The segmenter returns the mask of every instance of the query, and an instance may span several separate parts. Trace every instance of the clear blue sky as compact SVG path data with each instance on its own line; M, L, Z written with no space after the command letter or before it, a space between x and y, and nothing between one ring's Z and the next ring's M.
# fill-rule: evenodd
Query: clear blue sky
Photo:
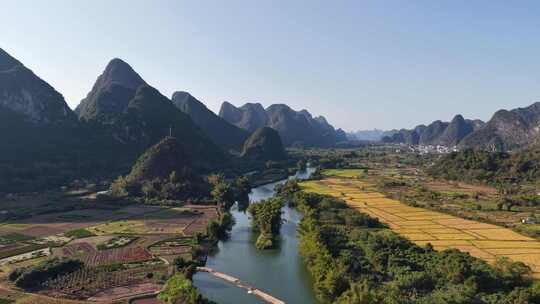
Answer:
M237 105L257 101L266 106L278 102L286 103L297 109L307 108L314 114L323 114L335 125L344 129L393 128L409 127L437 119L448 120L458 112L469 118L488 119L496 109L524 106L540 99L540 1L432 1L339 1L262 1L182 1L178 0L164 1L54 1L0 0L0 46L19 59L63 94L71 107L75 107L87 93L109 60L117 56L129 62L146 81L168 96L176 90L187 90L217 112L222 101L227 100Z

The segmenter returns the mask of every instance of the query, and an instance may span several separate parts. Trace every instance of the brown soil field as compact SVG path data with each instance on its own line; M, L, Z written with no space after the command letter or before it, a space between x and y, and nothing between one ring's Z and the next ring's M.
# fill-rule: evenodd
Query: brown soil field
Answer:
M156 247L151 251L149 248L161 241L193 235L198 232L206 233L207 223L218 216L217 207L213 205L192 205L175 208L167 208L154 206L136 205L114 208L106 206L78 206L73 210L65 212L57 211L66 209L49 207L44 202L27 202L28 207L33 205L47 211L28 218L0 223L0 235L15 233L35 237L35 240L21 241L0 247L0 253L10 254L14 250L20 251L32 246L44 246L47 237L51 239L68 231L84 228L98 235L72 240L64 237L58 244L66 244L52 250L52 256L71 257L82 260L92 272L80 275L90 275L99 270L98 266L120 263L131 263L127 270L111 273L106 272L98 275L106 277L90 281L93 287L89 288L88 282L73 286L67 285L80 277L70 277L62 278L64 287L57 289L49 287L34 294L29 294L13 289L13 293L18 297L18 303L33 303L54 304L88 303L89 301L80 302L69 299L84 299L91 296L99 303L127 303L128 299L135 295L153 293L161 288L158 279L169 272L168 264L155 258L163 254L169 263L177 256L191 257L191 246L187 243L180 246ZM123 233L138 238L126 246L107 250L98 250L97 246ZM5 283L7 274L15 268L43 261L45 257L7 265L0 269L0 284ZM145 277L151 272L156 276L152 280ZM5 284L7 289L14 288L9 284ZM103 282L96 288L97 282ZM11 204L16 207L19 202ZM3 292L0 288L0 299ZM69 207L67 203L63 207Z
M507 257L513 260L522 262L530 266L535 277L540 278L540 256L536 250L540 250L540 241L519 234L509 229L494 225L464 219L450 215L421 208L409 206L396 200L374 195L373 191L368 191L371 185L363 181L344 178L328 178L323 180L306 182L302 183L303 190L331 195L345 200L350 206L379 219L393 230L419 245L430 243L438 250L455 248L492 263L498 257Z
M111 288L100 292L88 299L88 301L95 301L108 303L128 298L139 295L148 294L153 294L161 290L162 285L153 283L141 283L143 284L138 284L126 286L118 287Z
M82 255L86 255L95 254L97 251L93 246L88 243L84 242L77 242L79 243L70 244L63 247L55 250L54 255L65 257L69 257Z
M177 246L173 247L165 246L153 246L149 249L152 253L152 254L160 256L167 255L179 255L191 252L191 246Z
M153 256L144 248L138 247L124 247L100 251L88 254L82 255L79 258L87 265L92 266L96 266L109 264L114 263L122 263L137 262L152 259Z

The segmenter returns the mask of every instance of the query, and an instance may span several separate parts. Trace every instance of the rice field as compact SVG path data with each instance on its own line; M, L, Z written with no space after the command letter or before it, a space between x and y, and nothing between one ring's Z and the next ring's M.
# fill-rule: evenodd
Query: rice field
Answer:
M350 206L362 212L377 218L389 226L395 232L422 246L430 243L437 250L455 248L492 263L498 257L508 257L513 260L522 262L530 266L536 278L540 278L540 241L524 236L513 231L499 226L464 219L438 212L416 207L409 206L396 200L390 199L379 193L372 191L372 186L364 181L347 177L351 174L333 172L332 177L319 181L310 181L301 183L301 187L305 191L335 196L344 200Z
M201 207L189 209L183 208L170 208L161 210L150 214L145 217L133 219L124 219L107 222L88 228L89 231L99 236L103 235L120 234L135 234L139 235L152 234L175 234L188 236L193 235L198 232L204 233L209 220L217 217L217 209L211 205L204 208Z

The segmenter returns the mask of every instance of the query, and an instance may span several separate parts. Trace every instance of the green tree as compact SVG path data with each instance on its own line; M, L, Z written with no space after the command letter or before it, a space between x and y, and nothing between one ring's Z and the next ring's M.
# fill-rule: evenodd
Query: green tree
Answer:
M365 304L382 303L382 296L378 293L376 288L371 288L366 280L353 284L350 289L346 292L337 300L337 304Z
M530 280L530 276L532 272L531 268L525 264L521 262L517 262L513 261L506 257L498 257L495 262L494 267L498 274L502 279L506 281L505 283L508 284L511 282L517 282L521 284L524 281Z
M177 273L169 278L166 283L164 287L158 296L159 299L167 304L175 304L179 303L186 304L197 304L201 303L201 296L193 285L191 281L187 279L182 273Z
M283 202L280 198L272 198L258 203L249 205L248 211L252 217L252 223L253 229L259 232L259 236L256 243L256 248L263 249L274 247L274 236L279 233L282 222L281 216L282 212Z
M233 189L229 183L227 182L222 174L215 174L208 177L208 180L212 187L212 189L210 193L212 197L218 204L222 209L228 210L234 203L235 197Z
M249 194L251 191L252 187L251 183L247 177L241 176L243 177L238 177L235 181L234 186L235 198L238 203L238 209L243 212L246 211L249 205Z
M236 199L238 200L247 196L248 196L251 191L252 187L251 183L247 177L243 176L236 178L234 185L235 189Z

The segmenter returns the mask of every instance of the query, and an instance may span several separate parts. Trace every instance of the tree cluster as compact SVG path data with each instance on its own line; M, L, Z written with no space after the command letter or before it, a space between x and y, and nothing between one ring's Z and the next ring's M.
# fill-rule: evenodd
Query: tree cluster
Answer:
M465 304L474 303L485 304L506 303L511 304L540 303L540 284L532 282L529 276L531 270L525 264L501 258L493 267L481 260L456 250L435 251L431 246L420 247L386 229L375 219L348 208L344 202L334 198L316 194L299 193L294 196L297 206L305 214L299 228L300 238L300 253L313 276L316 293L322 302L327 303L359 304L370 303L408 303L437 304L448 303Z
M197 200L208 196L210 185L202 178L187 168L181 172L172 171L168 178L155 178L151 180L138 181L130 179L129 176L120 176L113 182L110 188L112 195L116 197L143 197L147 202L165 200L185 200L192 199Z
M17 287L27 290L39 290L46 281L54 279L58 277L78 270L82 268L84 264L81 261L77 260L58 258L52 258L34 266L24 267L19 267L9 274L9 280L15 283Z
M273 248L275 245L275 238L279 233L282 222L281 214L282 215L283 200L276 197L249 205L248 211L252 218L252 223L253 229L259 233L256 243L256 247L259 249L264 249Z
M167 304L176 304L180 303L185 304L209 304L214 303L206 299L198 292L197 288L193 286L192 282L181 273L177 273L169 278L166 283L164 287L158 295L158 299Z
M498 152L492 152L468 149L461 151L451 153L440 158L427 170L431 175L451 180L456 180L488 183L494 185L502 183L511 183L534 182L540 178L540 148L534 146L528 149L512 153Z

